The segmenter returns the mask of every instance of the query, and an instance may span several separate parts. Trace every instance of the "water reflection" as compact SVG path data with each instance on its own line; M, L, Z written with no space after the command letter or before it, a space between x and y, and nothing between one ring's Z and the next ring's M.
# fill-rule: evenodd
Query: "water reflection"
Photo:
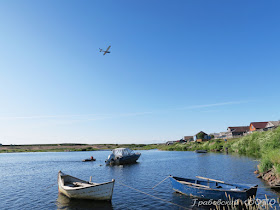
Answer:
M179 209L181 208L168 202L171 202L187 208L198 209L203 207L192 207L193 203L193 198L183 195L174 192L168 179L153 189L153 187L164 179L170 174L175 176L193 178L198 175L225 181L229 183L237 183L258 184L257 198L265 200L265 196L278 199L279 195L272 191L266 183L256 177L254 173L259 163L250 158L233 154L227 155L220 153L215 153L199 154L192 152L162 151L152 150L149 151L141 151L142 155L141 159L136 164L121 166L105 166L104 161L111 152L109 151L98 151L94 152L94 156L98 161L85 163L81 161L84 157L92 156L92 152L23 153L4 154L0 154L0 171L1 183L6 183L1 185L0 196L0 209L93 209ZM58 195L57 187L49 187L57 182L57 174L58 170L87 181L91 175L93 182L106 182L114 179L116 180L113 194L112 203L83 200L70 200L66 197L62 195ZM152 195L167 201L165 202L147 195L148 194ZM137 189L146 193L146 195L133 189ZM42 183L39 185L34 185L34 183ZM122 183L132 188L119 184Z
M205 201L205 200L190 196L181 194L182 193L173 192L172 197L172 203L179 205L181 205L177 207L181 208L179 207L181 206L186 208L187 207L191 208L192 209L215 209L215 206L213 205L206 205L208 206L203 205L199 205L199 201ZM173 206L175 206L174 204Z
M80 209L86 210L89 209L102 209L109 210L113 209L112 203L107 201L100 201L88 200L74 199L70 199L62 194L58 193L58 196L56 202L57 209L77 210Z

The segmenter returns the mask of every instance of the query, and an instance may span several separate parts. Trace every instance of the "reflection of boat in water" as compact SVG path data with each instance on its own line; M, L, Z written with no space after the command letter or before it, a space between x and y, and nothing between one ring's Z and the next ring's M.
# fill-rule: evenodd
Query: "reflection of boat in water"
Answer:
M131 149L127 148L117 148L112 150L112 154L107 157L109 158L105 161L107 165L122 165L127 164L134 163L138 160L141 155L141 153L134 153Z
M195 150L196 153L207 153L207 150Z
M256 195L258 185L240 184L229 184L222 181L201 177L196 176L199 179L193 179L177 177L170 176L172 186L175 191L183 194L198 197L205 199L212 199L217 200L221 199L224 200L228 200L228 198L236 200L236 199L240 199L243 201L247 200L248 198Z
M65 195L70 198L83 199L104 200L111 200L112 198L113 191L114 185L115 180L110 181L112 182L100 183L95 183L91 182L91 180L88 182L69 175L67 175L59 171L58 176L58 184L59 192Z
M105 201L87 200L75 199L71 199L64 195L59 193L57 198L56 203L57 209L63 209L63 210L67 209L71 210L71 209L75 210L80 209L97 209L112 210L113 208L112 203L110 202Z

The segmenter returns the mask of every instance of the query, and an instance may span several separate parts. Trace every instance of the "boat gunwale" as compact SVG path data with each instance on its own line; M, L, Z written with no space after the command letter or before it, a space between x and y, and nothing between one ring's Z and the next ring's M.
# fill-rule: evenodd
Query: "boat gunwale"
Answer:
M103 185L110 184L112 183L114 187L114 185L115 179L114 179L111 181L102 183L98 184L98 183L91 186L87 186L73 187L69 188L71 189L66 189L64 188L65 186L69 187L69 186L62 184L59 180L59 186L62 187L65 191L82 190L88 188L96 187L99 186ZM85 182L85 184L93 184L84 180L82 180L78 178L74 177L70 175L65 174L65 175L62 176L68 176L79 180L83 182ZM61 173L59 173L60 179L61 177Z
M139 156L138 159L141 155L141 153L132 153L134 154L124 155L115 155L115 158L122 158L134 156Z
M208 188L202 187L191 185L180 183L179 179L178 181L174 176L168 176L172 178L177 182L178 182L183 185L187 185L186 186L199 189L215 191L231 192L243 192L243 193L247 192L252 189L254 188L258 188L258 185L254 185L248 189L244 190L234 191L235 190L220 189ZM233 184L229 184L225 182L225 183L222 184L231 185ZM183 177L179 177L177 178L181 178ZM196 179L193 179L191 180L195 180ZM199 179L198 179L197 180L201 180ZM201 181L203 181L202 179ZM182 194L184 194L183 192Z

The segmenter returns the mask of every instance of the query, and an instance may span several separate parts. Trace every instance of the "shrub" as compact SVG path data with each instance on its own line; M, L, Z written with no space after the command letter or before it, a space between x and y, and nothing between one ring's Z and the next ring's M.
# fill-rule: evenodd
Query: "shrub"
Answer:
M266 158L267 159L263 159L260 164L259 166L260 172L265 172L273 167L273 163L268 159Z

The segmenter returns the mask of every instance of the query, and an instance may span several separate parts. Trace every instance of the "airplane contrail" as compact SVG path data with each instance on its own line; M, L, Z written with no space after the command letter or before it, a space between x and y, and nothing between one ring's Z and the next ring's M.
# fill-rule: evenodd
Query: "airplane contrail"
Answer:
M1 117L0 116L0 120L8 120L29 119L55 119L76 118L81 118L76 120L77 122L82 121L89 121L100 120L116 118L127 117L145 115L153 114L158 113L163 113L171 111L180 110L187 110L205 108L210 107L214 107L230 105L239 104L249 103L251 101L231 101L229 102L225 102L209 104L194 105L176 108L174 108L158 110L143 112L126 113L114 114L83 114L63 115L49 115L21 116Z

